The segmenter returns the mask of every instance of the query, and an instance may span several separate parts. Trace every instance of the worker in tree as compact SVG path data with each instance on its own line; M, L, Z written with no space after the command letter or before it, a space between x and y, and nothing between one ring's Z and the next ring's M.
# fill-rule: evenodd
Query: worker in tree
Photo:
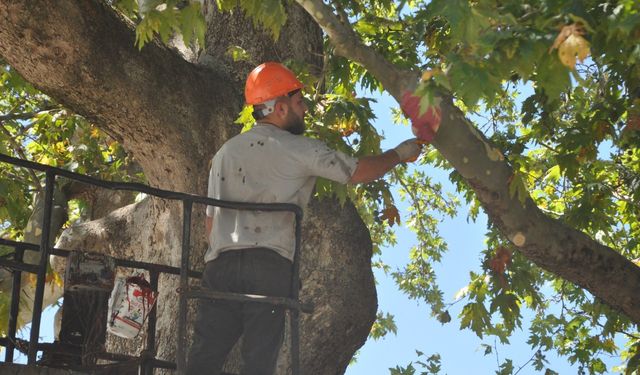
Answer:
M231 139L220 148L213 159L209 176L208 197L222 200L265 203L292 203L304 208L309 201L317 176L343 183L363 183L375 180L403 161L415 160L421 151L421 145L414 139L404 141L395 148L379 155L356 158L331 149L320 140L304 137L304 117L308 109L301 93L303 85L290 70L278 63L268 62L257 67L249 74L245 88L246 103L253 105L256 124L252 129ZM209 245L205 255L205 268L202 279L202 286L216 291L286 297L290 295L294 249L294 215L289 212L244 211L208 206L206 221ZM241 351L244 364L243 375L273 374L283 339L285 309L267 304L201 300L195 325L194 342L189 354L188 374L220 374L226 357L239 337L244 333Z

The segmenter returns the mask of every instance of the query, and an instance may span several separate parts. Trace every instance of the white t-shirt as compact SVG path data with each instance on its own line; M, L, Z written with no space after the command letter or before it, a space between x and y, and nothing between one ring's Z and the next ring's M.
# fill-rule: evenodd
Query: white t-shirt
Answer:
M214 157L209 177L208 197L222 200L259 203L292 203L305 208L310 198L317 176L343 183L347 183L356 169L358 159L331 149L321 141L290 133L275 126L267 124L256 124L253 129L234 137L224 144ZM205 255L205 263L214 259L222 252L236 248L266 247L274 250L286 258L293 260L295 236L294 232L295 218L293 213L239 210L207 206L207 216L213 217L213 228L210 234L209 242L210 246Z

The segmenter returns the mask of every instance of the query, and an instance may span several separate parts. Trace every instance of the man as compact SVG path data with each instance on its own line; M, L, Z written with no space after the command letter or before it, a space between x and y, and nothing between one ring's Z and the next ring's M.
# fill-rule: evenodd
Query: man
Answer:
M304 208L309 201L317 175L342 183L361 183L375 180L400 163L418 157L422 147L414 140L409 140L382 154L358 159L333 150L320 141L302 136L305 129L304 117L308 109L301 94L302 85L291 71L277 63L264 63L249 73L245 89L246 102L254 106L254 116L257 122L252 129L231 139L222 146L213 159L209 177L208 197L224 200L263 203L292 203ZM287 212L263 212L234 210L208 206L206 225L210 246L205 255L206 264L202 281L203 287L218 291L289 297L294 247L294 215ZM188 374L219 374L229 352L243 332L242 356L244 364L243 374L251 375L272 374L276 365L278 353L283 340L285 310L266 304L202 300L195 325L194 341L188 361Z

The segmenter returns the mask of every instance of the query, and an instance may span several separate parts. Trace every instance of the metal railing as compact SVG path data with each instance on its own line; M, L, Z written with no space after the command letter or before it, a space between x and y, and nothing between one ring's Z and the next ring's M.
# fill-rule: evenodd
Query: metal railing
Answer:
M164 265L123 259L115 259L115 266L149 270L151 287L157 292L159 273L180 275L177 348L176 353L176 363L155 359L156 306L150 311L148 319L146 347L138 357L106 352L97 354L96 358L114 361L137 361L144 373L151 373L154 368L177 369L180 375L186 368L187 328L187 300L194 298L217 299L265 303L284 306L289 312L291 346L290 350L292 373L296 375L300 374L299 339L299 312L311 312L313 306L299 302L298 285L301 233L302 210L298 205L281 203L268 204L224 201L185 193L164 190L137 183L115 182L101 180L69 171L0 154L0 162L43 172L45 173L45 194L42 236L39 245L0 239L0 244L14 249L14 259L0 259L0 266L11 269L13 273L9 323L6 337L0 337L0 346L6 346L5 362L13 362L16 339L17 320L19 309L21 274L25 272L37 275L30 335L27 352L28 364L35 364L38 350L55 350L52 344L40 343L39 338L45 281L49 255L69 256L69 250L55 248L50 245L50 232L54 187L58 176L91 185L113 190L122 190L139 192L165 199L182 201L183 217L181 258L181 268ZM194 203L238 210L277 211L287 211L295 214L295 247L290 294L289 298L216 292L197 287L189 286L189 277L200 277L201 273L192 271L189 264L190 254L191 216ZM38 265L27 264L23 262L24 250L40 251L41 255Z

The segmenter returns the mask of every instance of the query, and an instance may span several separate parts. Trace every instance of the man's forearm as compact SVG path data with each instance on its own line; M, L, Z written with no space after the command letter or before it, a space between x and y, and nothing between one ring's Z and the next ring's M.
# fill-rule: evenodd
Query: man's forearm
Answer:
M391 150L379 155L363 157L359 159L357 167L349 182L351 184L371 182L381 177L401 162L396 151Z

